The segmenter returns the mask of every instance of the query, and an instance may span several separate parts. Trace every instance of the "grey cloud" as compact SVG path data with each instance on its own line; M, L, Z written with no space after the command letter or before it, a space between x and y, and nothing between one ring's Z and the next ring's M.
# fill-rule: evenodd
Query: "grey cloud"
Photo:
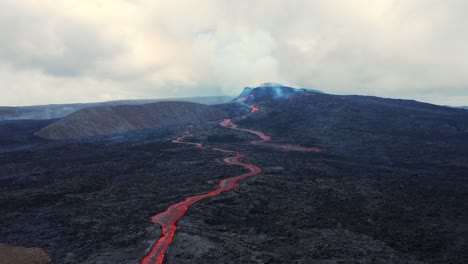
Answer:
M406 1L384 0L359 0L353 1L325 0L257 1L237 0L176 1L124 0L102 1L99 6L90 2L64 2L60 6L53 2L39 6L32 1L4 1L0 5L0 75L18 95L30 95L28 100L14 95L2 97L0 104L8 105L47 102L52 101L47 92L60 90L62 95L77 87L86 87L72 97L60 95L53 101L91 101L100 99L168 97L222 94L236 95L244 87L269 81L319 89L329 93L364 94L391 97L411 98L442 104L466 105L468 80L468 34L464 34L464 27L468 22L464 12L468 7L468 2L460 0L410 0ZM40 87L24 80L26 75L39 81Z
M26 9L20 4L6 1L0 5L0 32L4 32L0 36L0 59L2 63L18 69L37 69L48 75L63 77L69 77L81 75L87 72L92 72L93 66L97 61L109 59L122 51L117 43L110 42L101 37L99 30L95 25L54 14L42 13L42 9Z

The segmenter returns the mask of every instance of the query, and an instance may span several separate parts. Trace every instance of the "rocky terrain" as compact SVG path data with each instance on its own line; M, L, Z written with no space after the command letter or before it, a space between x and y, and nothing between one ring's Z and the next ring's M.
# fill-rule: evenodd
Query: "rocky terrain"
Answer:
M126 105L88 108L80 110L38 131L35 135L44 138L58 140L119 133L147 128L152 128L176 125L198 124L209 121L222 119L228 117L227 113L207 105L185 102L160 102L156 103L139 105Z
M219 148L242 152L246 156L242 161L257 165L263 172L241 182L239 188L202 201L194 205L178 223L178 230L166 256L166 263L395 263L468 263L468 245L468 111L405 100L396 100L371 97L329 95L312 91L294 91L288 98L276 97L275 89L251 90L246 100L214 107L233 116L233 122L241 127L263 132L272 138L271 142L257 143L258 137L253 134L221 127L218 120L196 124L184 141L203 143L203 148L171 142L187 130L185 125L167 126L104 136L60 141L50 141L33 136L34 132L54 122L10 121L0 123L0 242L15 246L40 247L49 254L53 263L139 263L161 234L159 227L149 221L149 217L190 196L206 193L215 189L219 180L246 172L243 167L226 165L219 159L233 155L213 150ZM275 147L282 144L297 145L324 150L320 152L292 151ZM259 109L252 113L252 104Z
M11 120L34 119L50 119L61 118L81 109L99 106L128 105L138 105L164 101L184 101L205 104L220 104L228 102L233 98L225 96L211 96L209 97L201 97L161 99L129 100L123 100L103 102L91 103L61 104L30 106L22 106L14 107L0 106L0 120Z

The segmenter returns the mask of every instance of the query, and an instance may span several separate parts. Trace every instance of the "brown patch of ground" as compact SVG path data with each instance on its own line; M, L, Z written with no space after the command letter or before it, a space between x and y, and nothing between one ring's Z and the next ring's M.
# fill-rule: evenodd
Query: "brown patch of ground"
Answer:
M50 259L48 255L42 249L38 248L15 247L4 244L0 244L0 264L43 264L50 263Z

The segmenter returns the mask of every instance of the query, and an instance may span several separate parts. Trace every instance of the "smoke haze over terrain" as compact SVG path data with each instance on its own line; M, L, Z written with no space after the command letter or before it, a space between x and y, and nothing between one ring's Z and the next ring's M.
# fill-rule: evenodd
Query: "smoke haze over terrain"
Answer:
M76 1L28 0L18 1L2 0L0 6L0 105L25 105L100 101L122 99L182 97L214 95L237 95L243 87L273 81L297 87L316 88L328 93L377 95L385 97L408 98L446 105L466 105L468 100L468 34L464 33L468 19L464 13L468 8L468 2L461 0L410 0L302 1L298 0L278 1L217 0L195 1L129 0Z

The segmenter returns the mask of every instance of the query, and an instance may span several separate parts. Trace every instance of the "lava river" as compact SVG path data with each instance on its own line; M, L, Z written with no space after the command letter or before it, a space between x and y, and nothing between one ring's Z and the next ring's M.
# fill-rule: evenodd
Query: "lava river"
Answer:
M165 256L166 250L173 240L177 228L176 224L185 214L189 208L189 207L206 198L216 196L222 193L235 189L238 185L238 181L258 174L262 171L261 168L255 165L242 162L241 160L244 156L244 154L239 152L214 148L214 150L225 152L235 153L235 156L224 158L223 162L230 165L237 165L245 167L249 172L221 180L218 184L218 188L206 194L191 196L182 201L172 205L165 211L157 214L151 217L150 222L161 225L162 231L162 236L154 245L149 253L141 261L142 264L162 264ZM261 132L240 128L239 128L228 119L219 124L228 128L249 132L258 136L264 141L269 141L272 139ZM174 143L194 145L201 148L203 146L199 143L182 142L182 140L190 133L190 129L173 141Z

